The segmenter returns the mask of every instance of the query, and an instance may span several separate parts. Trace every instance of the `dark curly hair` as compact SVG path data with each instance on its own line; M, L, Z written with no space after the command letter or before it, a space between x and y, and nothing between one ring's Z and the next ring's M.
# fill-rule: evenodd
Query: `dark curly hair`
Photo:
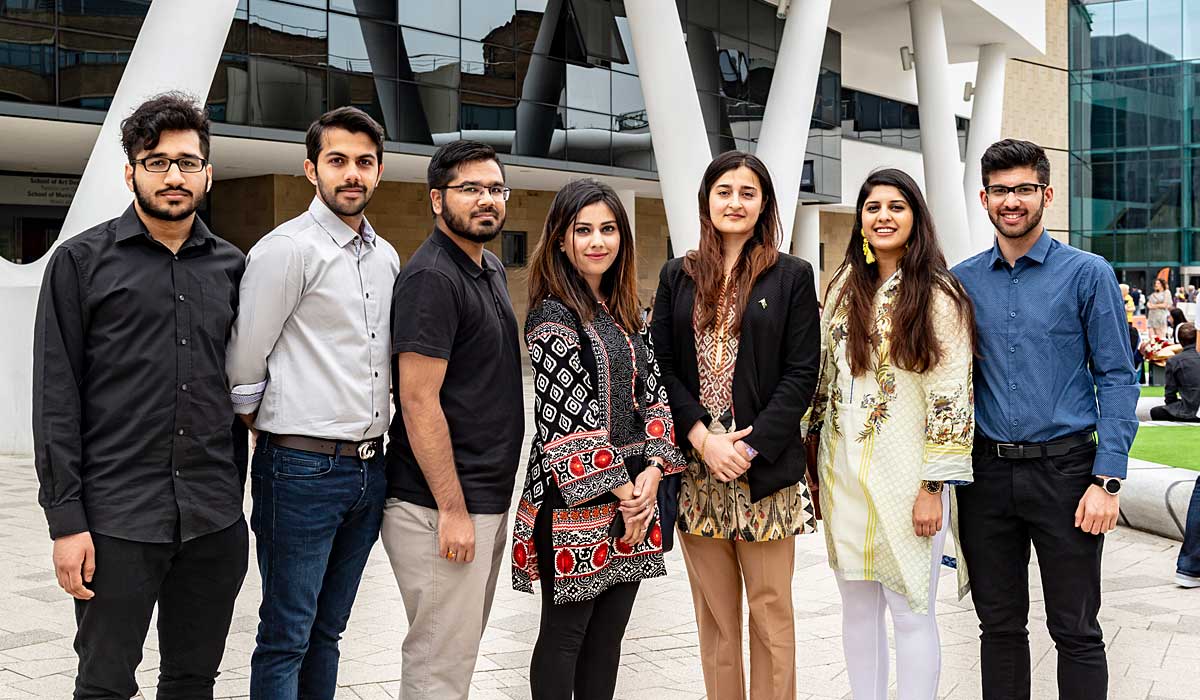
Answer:
M201 156L206 159L209 155L211 124L207 110L186 94L179 92L166 92L141 103L121 124L121 141L123 149L131 162L141 150L152 150L158 143L161 134L165 131L196 131L199 137Z
M998 171L1022 167L1033 167L1041 184L1050 184L1050 162L1044 150L1033 142L1014 139L1004 139L993 144L986 150L981 159L981 168L982 180L985 187L989 184L991 174Z

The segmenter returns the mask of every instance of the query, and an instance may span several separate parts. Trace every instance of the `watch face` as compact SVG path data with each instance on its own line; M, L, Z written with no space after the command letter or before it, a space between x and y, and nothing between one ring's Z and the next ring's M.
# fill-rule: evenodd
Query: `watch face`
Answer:
M1107 479L1104 485L1104 489L1111 494L1116 494L1120 491L1121 487L1121 482L1116 479Z

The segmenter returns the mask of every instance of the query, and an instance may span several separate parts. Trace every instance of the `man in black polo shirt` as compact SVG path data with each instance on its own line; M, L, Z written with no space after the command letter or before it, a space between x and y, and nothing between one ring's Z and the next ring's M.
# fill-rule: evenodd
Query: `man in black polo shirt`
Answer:
M46 269L35 322L33 397L33 424L39 495L53 541L53 561L59 585L74 598L77 633L73 644L79 658L75 700L130 698L138 692L135 674L156 603L158 608L159 662L157 697L166 700L211 698L237 595L247 569L248 533L242 513L247 433L235 421L225 382L225 357L245 262L241 251L212 233L195 213L211 184L209 119L204 110L182 95L166 94L142 104L121 125L126 181L135 199L122 216L100 224L60 244Z
M427 171L435 228L398 277L393 299L393 352L398 356L395 386L396 408L387 458L389 491L381 534L406 606L409 630L403 645L401 700L467 699L480 641L489 614L501 563L507 548L507 512L512 496L524 426L523 396L517 324L507 292L505 271L499 259L483 246L502 231L508 195L503 168L491 146L461 140L441 147L433 156Z

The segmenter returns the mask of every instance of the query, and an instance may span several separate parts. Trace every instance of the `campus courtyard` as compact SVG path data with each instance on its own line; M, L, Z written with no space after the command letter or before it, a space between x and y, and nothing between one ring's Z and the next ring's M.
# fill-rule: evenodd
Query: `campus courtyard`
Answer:
M1102 621L1109 650L1110 700L1192 700L1200 695L1200 589L1182 590L1173 581L1178 542L1120 526L1105 542ZM0 456L0 700L69 699L76 661L72 647L74 622L72 600L58 587L50 563L51 545L37 497L37 486L32 459ZM690 589L679 549L667 555L668 576L643 583L625 639L617 696L620 700L701 700L704 692ZM381 543L375 545L341 649L339 699L390 700L397 697L400 674L400 648L407 625L402 601ZM799 700L850 698L841 645L839 594L826 560L823 534L798 538L794 590L799 672ZM513 591L504 570L473 680L473 700L528 699L528 668L539 619L539 598ZM977 621L969 598L956 600L954 571L944 567L938 596L943 658L941 697L951 700L981 699ZM247 698L250 655L253 649L261 587L253 559L238 602L215 695L220 698ZM1056 697L1055 653L1045 628L1036 560L1031 568L1031 641L1034 664L1033 699L1048 700ZM158 662L153 624L139 676L144 700L154 699ZM527 380L526 409L533 407Z

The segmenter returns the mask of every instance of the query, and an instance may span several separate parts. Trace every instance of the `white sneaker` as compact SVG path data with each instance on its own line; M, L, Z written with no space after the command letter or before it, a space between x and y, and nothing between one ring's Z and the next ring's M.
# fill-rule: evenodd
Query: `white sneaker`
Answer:
M1176 582L1180 587L1187 588L1200 588L1200 576L1193 576L1177 572L1176 575Z

